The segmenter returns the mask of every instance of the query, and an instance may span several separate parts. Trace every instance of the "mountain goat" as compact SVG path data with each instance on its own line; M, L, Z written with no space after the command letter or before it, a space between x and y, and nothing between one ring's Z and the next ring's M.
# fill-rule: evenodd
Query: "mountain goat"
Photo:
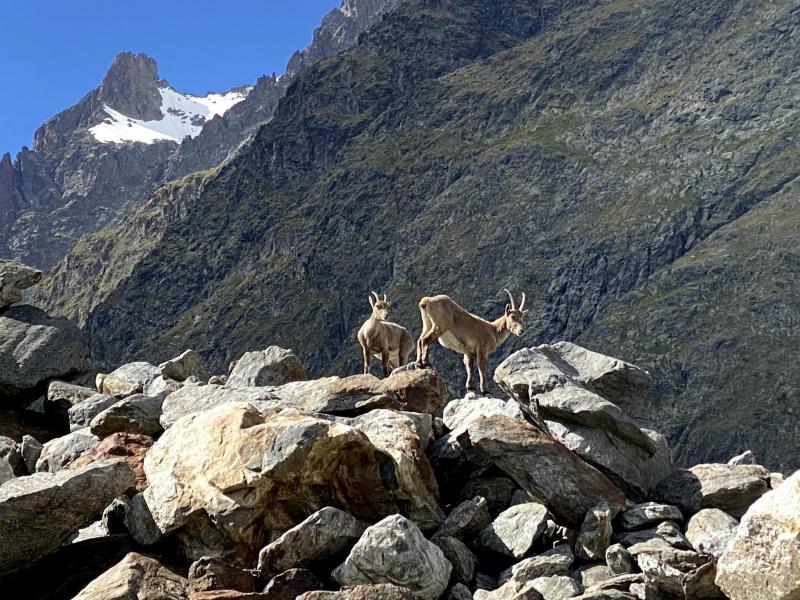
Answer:
M417 343L417 366L421 368L428 366L428 355L430 344L437 340L441 345L464 355L463 359L467 374L466 385L467 390L472 390L472 376L473 364L477 360L481 393L486 395L486 364L488 356L512 333L519 336L523 333L523 319L528 310L524 310L525 294L523 293L518 309L509 290L503 290L509 295L510 303L506 305L504 315L493 321L487 321L465 310L445 294L422 298L419 303L423 327L422 333Z
M382 299L373 291L369 298L372 314L362 326L357 334L357 338L362 348L364 364L364 374L368 374L373 357L380 359L384 376L388 376L393 368L406 364L413 348L413 341L407 330L399 325L388 321L389 315L389 303L384 293Z

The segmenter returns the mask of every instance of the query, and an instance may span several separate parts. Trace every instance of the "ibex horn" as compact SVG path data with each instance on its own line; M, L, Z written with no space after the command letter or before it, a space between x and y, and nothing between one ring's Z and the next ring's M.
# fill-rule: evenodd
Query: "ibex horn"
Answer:
M519 308L520 311L523 311L525 303L526 298L524 292L522 292L522 297L521 302Z
M380 299L378 295L375 291L372 291L371 293L375 298L376 301L380 301Z
M513 297L511 293L508 289L504 289L504 290L507 294L510 300L511 305L511 309L513 310L517 309L515 307L515 302Z
M387 296L385 292L383 295L383 301L385 302L389 301L387 299Z

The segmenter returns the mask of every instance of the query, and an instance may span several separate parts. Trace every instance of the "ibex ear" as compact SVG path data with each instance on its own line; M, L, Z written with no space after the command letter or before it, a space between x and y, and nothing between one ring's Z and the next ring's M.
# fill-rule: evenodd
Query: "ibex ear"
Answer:
M368 298L369 302L371 307L374 308L374 301L371 295Z
M504 314L507 316L509 313L510 309L510 305L508 304L506 304Z
M386 304L387 308L390 308L391 306L391 302L387 301L386 300Z

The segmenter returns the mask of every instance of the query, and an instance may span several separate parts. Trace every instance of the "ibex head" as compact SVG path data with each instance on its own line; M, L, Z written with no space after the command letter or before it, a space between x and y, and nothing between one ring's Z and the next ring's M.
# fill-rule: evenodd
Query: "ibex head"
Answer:
M376 292L372 291L369 297L369 301L373 311L373 315L377 320L381 320L383 321L388 320L390 303L388 301L385 293L381 299Z
M507 289L503 289L508 295L510 302L511 303L506 305L505 310L506 328L512 333L517 336L521 336L524 330L524 316L527 314L528 310L524 310L524 306L526 298L524 292L522 293L521 300L519 307L516 306L515 301L511 293Z

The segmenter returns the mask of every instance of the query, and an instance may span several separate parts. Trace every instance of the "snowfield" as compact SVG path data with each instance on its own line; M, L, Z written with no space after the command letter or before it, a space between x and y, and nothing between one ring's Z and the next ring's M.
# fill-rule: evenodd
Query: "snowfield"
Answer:
M186 136L193 137L198 135L207 121L228 111L231 107L245 99L251 88L249 87L242 91L234 91L223 94L212 93L202 97L198 97L180 93L168 87L158 88L162 98L161 110L163 117L159 120L145 121L128 117L104 104L104 109L108 117L102 122L89 130L96 139L103 143L117 143L136 142L150 144L162 140L180 143Z

